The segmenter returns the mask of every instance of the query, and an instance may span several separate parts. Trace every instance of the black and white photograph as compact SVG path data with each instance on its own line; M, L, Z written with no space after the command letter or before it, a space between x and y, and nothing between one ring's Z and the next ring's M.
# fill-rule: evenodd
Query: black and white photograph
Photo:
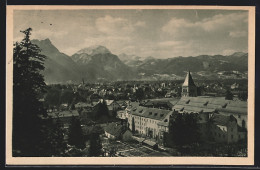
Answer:
M254 70L255 54L254 39L255 31L254 22L255 8L246 6L235 7L189 6L62 6L23 6L7 6L8 23L7 28L7 104L6 119L7 127L6 150L9 164L22 164L111 164L115 165L130 164L203 164L248 165L253 164L254 154Z

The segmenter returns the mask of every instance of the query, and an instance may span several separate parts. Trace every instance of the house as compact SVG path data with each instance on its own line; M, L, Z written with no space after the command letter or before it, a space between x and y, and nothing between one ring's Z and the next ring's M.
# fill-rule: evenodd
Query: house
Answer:
M240 141L238 140L246 139L246 131L241 128L237 125L237 121L235 117L231 115L229 116L218 114L214 114L212 118L213 123L211 124L210 131L210 136L215 142L226 143L234 143Z
M127 111L125 110L120 110L118 111L117 112L117 118L124 120L126 120L128 118L127 113Z
M93 108L99 103L97 102L86 103L84 102L79 102L75 104L75 108L78 109L88 109Z
M247 102L245 101L228 101L227 105L223 106L225 107L220 107L216 109L216 112L222 115L230 116L231 115L235 117L237 121L237 124L241 127L246 129L248 128L247 124L248 120L247 107Z
M237 83L233 83L235 84L232 84L230 88L233 90L234 89L238 89L239 88L239 84Z
M121 106L114 100L105 100L107 106L109 111L110 111L110 112L119 110ZM103 101L103 99L101 99L100 98L99 103L102 103Z
M127 102L123 100L121 100L116 102L120 105L121 109L125 109L127 106Z
M126 131L126 127L118 123L111 123L106 126L104 128L105 133L106 137L108 137L110 139L117 139L121 138L122 134Z
M109 111L118 111L116 110L120 109L121 106L114 100L105 100Z

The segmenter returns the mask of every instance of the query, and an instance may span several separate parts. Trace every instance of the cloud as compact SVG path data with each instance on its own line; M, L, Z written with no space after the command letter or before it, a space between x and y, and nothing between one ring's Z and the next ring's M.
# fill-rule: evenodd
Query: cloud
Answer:
M200 22L198 22L199 26L200 24L202 28L207 31L213 31L222 29L237 29L246 28L243 26L247 25L244 23L247 23L247 17L248 17L247 13L243 12L244 13L234 13L223 15L225 14L219 14L214 16L210 18L207 18Z
M94 45L102 45L107 47L112 53L117 54L123 53L130 54L134 54L142 57L151 56L164 58L180 56L194 56L202 54L216 54L229 53L236 51L247 50L248 42L247 36L248 32L248 14L246 11L216 10L196 10L189 12L186 10L177 12L173 10L169 11L161 10L128 10L123 13L109 10L80 10L73 11L39 11L37 15L33 15L30 11L27 12L23 11L14 15L14 40L21 40L23 35L19 31L29 27L33 27L32 35L32 39L43 39L50 38L53 43L61 51L69 55L73 54L79 50ZM46 23L53 23L53 26L41 24L42 19Z
M245 31L231 31L230 33L229 31L229 36L232 37L236 38L245 37L247 36L247 32Z
M33 31L31 36L33 40L34 39L37 39L41 40L52 37L53 38L64 38L65 35L69 33L65 31L56 31L45 29L39 29L41 30Z
M145 27L146 25L147 24L143 21L139 21L135 23L135 26L138 27Z
M183 44L183 42L179 41L162 41L164 42L159 42L158 45L162 47L167 47L178 46Z
M61 51L64 53L70 56L71 55L75 54L78 50L79 52L79 48L77 47L68 47L70 48L65 48Z
M103 33L113 35L119 35L126 34L130 33L134 31L134 29L131 23L126 19L118 17L119 18L109 16L109 15L104 16L106 17L97 18L96 20L96 24L97 30L98 30Z
M162 29L163 31L168 33L171 34L175 34L179 32L183 29L188 28L196 27L196 24L192 23L185 19L182 19L176 18L175 17L171 19L167 24L162 27Z
M166 32L167 33L176 37L199 36L203 36L204 34L208 34L223 35L227 33L232 37L246 35L247 29L247 20L248 14L245 12L233 12L235 13L227 14L220 14L198 21L193 22L187 19L174 17L166 24L162 27L162 31Z
M227 49L223 51L223 55L230 55L238 51L231 49Z

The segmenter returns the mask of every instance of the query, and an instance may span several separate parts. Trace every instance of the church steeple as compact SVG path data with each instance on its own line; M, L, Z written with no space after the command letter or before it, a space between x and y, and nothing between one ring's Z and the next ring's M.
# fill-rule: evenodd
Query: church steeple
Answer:
M189 70L186 76L185 80L182 86L182 96L189 97L196 97L197 95L197 88L194 82L190 73L190 72Z
M190 73L190 72L189 70L186 76L185 80L183 84L183 86L191 86L189 85L193 86L196 86L194 82Z

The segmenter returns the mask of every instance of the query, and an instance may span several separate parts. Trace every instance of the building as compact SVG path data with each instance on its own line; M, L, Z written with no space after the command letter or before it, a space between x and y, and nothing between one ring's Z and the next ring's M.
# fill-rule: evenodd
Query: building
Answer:
M209 140L211 139L216 142L224 142L229 143L236 142L246 137L247 125L247 102L227 100L223 97L215 97L200 96L196 97L182 97L178 103L174 106L172 108L180 113L198 113L200 118L198 123L199 123L201 138L203 140ZM211 122L210 130L208 126L207 127L208 122Z
M94 108L96 106L97 102L87 103L83 102L79 102L75 104L75 108L78 109L87 109Z
M247 121L248 123L247 117L248 119L247 108L247 102L245 101L237 101L239 100L234 101L228 100L227 104L222 107L220 107L216 109L216 113L223 115L230 116L230 115L234 116L237 120L237 124L241 127L246 129L248 128Z
M237 123L239 126L247 129L247 102L245 101L241 101L225 100L225 97L215 97L203 96L200 96L196 97L182 97L172 109L177 111L181 113L199 113L201 118L206 121L207 121L212 114L219 114L229 116L233 115L237 120Z
M173 115L173 111L169 110L165 110L156 108L149 108L141 106L137 106L139 107L133 107L130 111L128 115L128 124L130 129L135 132L147 137L152 138L158 139L162 138L164 132L168 132L169 118L172 113Z
M125 109L127 106L127 101L121 100L120 101L116 101L120 106L121 109Z
M126 127L118 123L111 123L109 124L104 128L105 134L109 139L116 139L114 140L121 138L123 133L126 131ZM125 138L127 138L126 135Z
M175 98L163 98L159 99L151 99L144 103L143 106L153 108L158 108L162 109L171 110L173 106L177 103L179 99Z
M194 82L190 73L190 72L189 70L186 76L185 80L182 86L182 93L181 93L183 97L196 97L197 95L197 88Z
M237 119L232 115L228 116L226 115L214 114L212 118L212 125L211 123L209 138L214 141L216 142L225 143L234 143L239 141L240 140L246 139L246 130L237 125Z
M110 111L110 112L119 110L121 106L114 100L105 100L107 106L109 111ZM102 99L98 102L103 102L103 99Z

